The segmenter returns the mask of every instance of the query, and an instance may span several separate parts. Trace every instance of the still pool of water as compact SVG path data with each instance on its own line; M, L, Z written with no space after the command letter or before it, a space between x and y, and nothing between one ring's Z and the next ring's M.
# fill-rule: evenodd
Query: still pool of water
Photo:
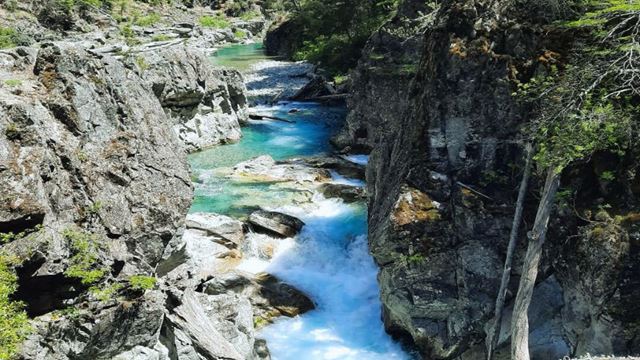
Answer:
M255 44L239 45L232 45L224 47L216 51L211 58L213 64L227 67L234 68L240 71L246 71L250 69L251 65L270 58L265 55L263 45L260 43L253 43Z
M287 239L275 239L263 234L248 233L245 257L239 268L251 272L267 271L307 293L316 305L316 309L295 318L282 317L259 331L258 337L266 338L273 360L361 360L410 359L409 355L385 333L381 318L381 306L376 278L378 270L368 251L367 238L367 213L364 203L347 204L337 199L325 199L321 194L307 195L304 201L295 202L301 194L268 182L256 183L236 182L222 176L216 169L232 167L238 163L265 154L279 160L296 157L326 154L330 152L329 138L343 122L346 114L344 107L330 107L317 104L291 102L273 106L252 108L251 113L282 117L296 122L292 123L273 121L251 121L243 130L243 137L239 143L216 147L190 156L196 190L192 212L215 212L237 217L245 216L258 206L291 214L303 220L306 224L298 237ZM244 69L264 58L259 45L246 45L221 49L213 59L214 63ZM267 260L260 256L259 250L264 243L279 244L273 259ZM334 182L360 186L364 185L361 181L347 178L332 173ZM349 160L364 165L368 159L364 156L351 156Z

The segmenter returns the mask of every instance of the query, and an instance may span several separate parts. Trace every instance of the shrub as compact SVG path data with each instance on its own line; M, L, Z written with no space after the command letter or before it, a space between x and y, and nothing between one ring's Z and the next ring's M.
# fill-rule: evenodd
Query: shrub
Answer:
M234 31L234 36L237 38L245 38L247 34L246 32L240 29L238 29Z
M15 47L17 46L16 41L17 33L14 28L0 27L0 49L10 48Z
M157 23L161 20L161 16L159 14L155 13L150 13L150 14L137 18L134 22L135 25L143 27L148 27L153 25Z
M8 360L14 358L21 344L29 333L31 329L26 312L24 310L24 304L20 302L11 300L11 296L17 289L18 285L17 281L18 279L13 267L18 264L16 260L4 254L0 254L0 360Z
M260 17L261 15L259 12L255 11L245 11L247 12L243 12L240 16L241 19L247 21L255 19Z
M152 41L158 42L161 41L166 41L171 39L171 37L165 34L158 34L153 36Z
M140 275L134 275L129 278L129 283L132 289L140 291L144 291L152 289L155 285L157 281L155 277Z
M71 229L67 229L63 232L63 236L69 241L72 253L73 254L69 260L70 266L66 269L65 274L67 277L76 278L80 280L83 285L91 285L96 283L102 279L107 273L107 268L101 266L98 259L99 245L95 235L82 231L78 231Z
M8 79L10 80L5 80L4 84L10 87L14 87L19 86L22 84L22 80L16 79Z
M202 27L209 28L215 28L220 29L227 28L231 25L230 24L228 20L222 16L218 15L219 16L203 16L199 18L199 22Z

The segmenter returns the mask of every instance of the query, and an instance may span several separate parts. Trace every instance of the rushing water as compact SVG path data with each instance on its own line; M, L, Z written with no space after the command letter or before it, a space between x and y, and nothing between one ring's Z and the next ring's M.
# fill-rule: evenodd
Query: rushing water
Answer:
M293 123L264 121L252 122L243 129L243 138L239 143L217 147L191 156L190 161L195 174L196 196L192 211L207 211L242 217L255 207L262 207L287 213L301 218L307 224L296 238L282 240L259 234L248 234L244 260L239 268L252 272L267 271L307 293L316 302L316 309L295 318L282 318L261 330L259 336L266 338L274 360L339 359L369 360L384 359L408 359L408 355L384 331L380 312L379 291L376 280L377 268L368 252L366 236L367 229L365 204L346 204L336 199L326 199L319 194L314 194L311 200L297 201L295 190L283 188L273 183L237 182L220 175L217 170L266 153L277 160L328 153L330 149L327 139L345 117L344 108L305 103L282 103L275 106L254 108L251 112L278 116L297 121ZM244 69L262 59L257 45L220 50L213 62ZM275 243L277 248L272 260L261 256L259 249L263 243ZM363 182L333 174L334 182L362 186ZM365 164L368 158L361 156L351 156L350 161ZM299 111L290 115L293 108Z

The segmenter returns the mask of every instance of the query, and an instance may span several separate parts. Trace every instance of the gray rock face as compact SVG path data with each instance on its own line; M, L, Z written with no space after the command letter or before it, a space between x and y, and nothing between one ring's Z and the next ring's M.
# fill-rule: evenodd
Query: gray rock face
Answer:
M369 237L371 252L381 268L379 276L385 326L390 333L412 339L426 359L476 359L482 357L486 322L491 318L512 219L519 175L508 170L522 167L522 149L516 144L527 115L511 96L517 74L534 73L544 65L539 56L549 49L562 54L567 50L565 35L540 31L545 20L512 7L507 2L457 0L444 3L431 14L420 18L422 29L401 35L392 31L399 28L395 19L373 36L356 71L347 128L334 141L341 146L374 148L367 167L367 192L369 196ZM638 266L631 259L637 255L637 224L617 225L606 219L592 219L598 225L587 226L570 211L559 211L552 222L536 291L554 311L535 313L537 325L530 328L532 358L542 359L581 354L628 354L640 351L637 340L638 308L631 299L638 294ZM629 201L623 204L602 190L593 175L573 176L571 181L590 211L602 202L619 204L616 213L631 214L637 211L638 186L618 184ZM400 53L419 64L414 75L394 74ZM515 295L523 251L522 239L514 265L508 301ZM596 160L570 171L574 174L597 174L602 165ZM536 203L533 189L525 213L525 224L532 224ZM409 45L414 41L424 44L416 62ZM396 89L394 81L410 85L408 90ZM633 167L638 161L627 157L620 161ZM403 7L424 6L408 0ZM529 186L539 188L538 178ZM523 25L524 18L535 22ZM382 75L390 75L386 84ZM598 248L593 254L585 250Z
M140 254L139 260L127 259L150 268L155 266L165 246L182 224L192 194L185 154L180 143L168 126L169 121L149 89L141 85L138 77L113 58L93 56L81 50L48 45L39 52L33 75L25 81L34 85L30 93L2 93L0 106L2 134L0 138L2 199L0 223L8 227L12 222L18 227L42 223L53 236L48 247L62 249L60 231L73 223L80 224ZM49 253L63 255L60 249Z
M194 151L215 145L239 140L241 136L240 123L246 120L247 99L245 95L246 91L241 74L234 70L214 68L210 65L210 61L200 51L178 45L159 50L144 51L129 59L129 66L137 69L143 79L148 82L167 113L174 123L174 130L180 139L186 144L188 151Z
M417 72L423 45L422 27L427 20L420 18L421 14L431 12L425 2L415 1L404 1L400 6L398 14L389 22L371 36L352 76L351 96L348 101L350 112L344 127L332 140L333 144L340 149L347 147L360 151L370 151L376 143L382 140L383 134L391 128L397 127L400 123L394 120L399 119L405 112L410 104L409 97L410 85Z
M250 214L248 221L255 228L284 237L291 237L296 235L301 230L304 225L304 222L292 216L286 214L275 212L262 210L258 210Z
M294 21L286 20L279 23L274 23L267 31L264 41L265 48L267 55L274 56L278 56L289 60L293 55L294 49L293 45L296 43L296 35L298 32L297 25Z
M36 229L26 237L2 246L2 250L17 254L25 262L19 273L21 291L17 294L27 305L30 315L44 315L34 321L37 329L24 346L24 358L61 359L80 357L110 358L135 348L152 348L156 341L163 314L162 294L153 291L129 308L123 306L108 307L89 301L89 308L81 310L77 321L68 316L56 321L49 312L86 299L78 282L64 276L72 254L71 244L64 232L91 233L98 247L95 261L110 270L108 277L126 279L129 275L152 273L167 245L178 234L191 201L192 189L183 146L172 131L170 122L150 89L144 86L139 77L114 58L97 56L76 48L48 45L40 50L30 73L24 73L23 86L17 91L0 90L0 232ZM32 52L16 50L14 55L28 59L19 65L24 68Z

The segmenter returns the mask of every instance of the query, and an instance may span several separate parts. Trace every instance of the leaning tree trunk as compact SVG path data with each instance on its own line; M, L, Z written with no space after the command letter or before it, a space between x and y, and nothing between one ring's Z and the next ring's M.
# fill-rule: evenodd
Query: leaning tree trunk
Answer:
M538 209L532 231L528 234L529 240L527 251L524 259L522 273L514 305L511 327L511 360L529 360L528 339L528 318L527 313L535 284L536 279L543 246L556 193L559 186L559 172L551 167L548 171L542 195L538 207Z
M488 332L486 340L487 354L487 360L491 360L497 347L501 325L503 308L505 303L507 288L509 282L511 271L513 256L518 238L519 229L521 224L524 202L531 172L532 164L532 145L527 142L526 149L526 160L524 172L521 181L513 220L509 240L501 282L499 290L497 294L495 309L494 321Z

